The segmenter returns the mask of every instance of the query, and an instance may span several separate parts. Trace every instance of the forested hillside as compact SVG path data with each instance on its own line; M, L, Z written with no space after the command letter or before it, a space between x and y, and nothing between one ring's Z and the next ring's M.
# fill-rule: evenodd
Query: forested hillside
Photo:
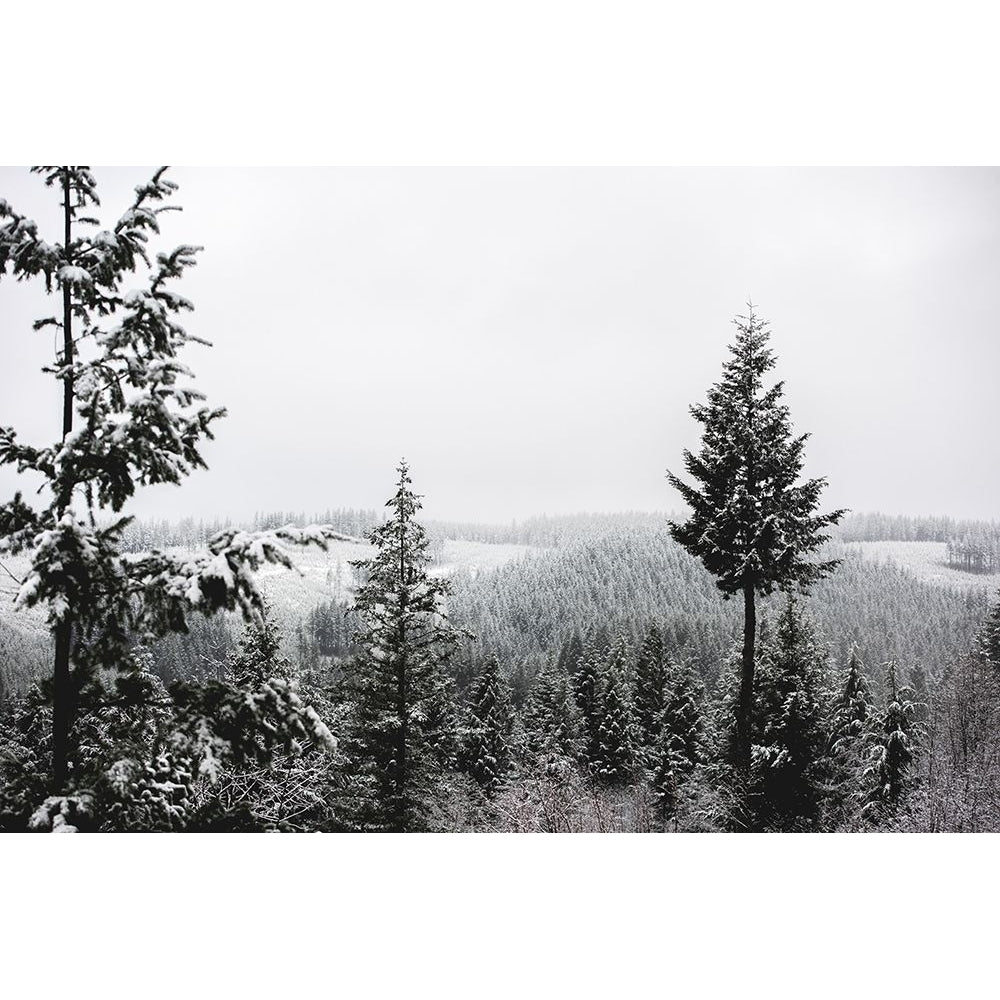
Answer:
M637 639L649 623L660 625L670 650L690 654L706 681L713 682L737 635L736 607L720 600L709 574L670 539L665 529L624 520L612 532L512 563L490 575L471 580L457 578L452 613L478 631L483 646L509 662L525 661L537 664L576 631L583 635L596 629ZM855 643L868 663L880 663L892 657L935 673L967 647L986 604L982 591L962 591L923 583L900 567L834 547L831 553L844 559L836 574L817 585L809 603L834 654L841 660Z
M669 537L665 515L629 513L540 518L507 527L428 522L428 534L436 565L452 579L451 614L478 636L468 653L476 662L495 654L518 679L519 698L532 678L573 634L625 635L637 642L651 622L660 626L669 650L689 656L706 683L713 684L738 635L736 606L720 599L710 575ZM880 664L891 658L936 675L967 648L986 607L987 593L959 576L943 584L928 584L899 560L831 543L830 553L843 560L836 574L818 584L808 603L834 656L842 662L855 644L866 664ZM277 568L263 577L274 615L283 627L285 646L312 667L350 653L352 627L347 610L355 577L347 561L368 548L363 544L298 558L300 572ZM189 634L164 637L156 647L156 662L165 679L218 671L237 642L241 627L235 618L193 619ZM23 687L45 669L45 629L8 610L0 615L0 640L5 648L4 675L8 691ZM129 532L138 544L193 546L219 526L192 522L139 522ZM351 535L376 519L374 511L328 510L331 524ZM285 512L258 515L247 529L280 526ZM292 519L310 524L312 517L299 514ZM10 602L13 588L0 584Z

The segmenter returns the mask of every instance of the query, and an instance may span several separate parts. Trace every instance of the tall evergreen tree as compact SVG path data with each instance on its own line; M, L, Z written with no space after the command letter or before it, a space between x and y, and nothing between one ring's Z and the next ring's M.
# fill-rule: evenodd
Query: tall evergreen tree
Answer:
M831 750L838 755L845 754L855 760L862 751L871 732L873 708L870 688L861 663L856 646L852 646L847 669L842 686L834 701L831 722Z
M666 682L666 668L662 638L659 629L654 625L649 628L638 654L635 673L634 715L636 728L637 749L645 759L659 744L660 729L664 707L664 690Z
M358 682L357 725L354 735L355 750L375 791L364 819L373 828L404 832L422 828L442 769L447 767L454 742L451 683L446 668L450 657L468 634L449 623L443 602L450 591L448 581L429 575L428 541L424 529L414 518L422 505L413 491L405 460L399 464L396 494L385 504L392 511L389 520L366 534L376 551L372 558L351 563L363 581L356 592L354 608L361 626L355 638L362 649L355 665Z
M831 706L829 724L829 752L831 771L830 815L834 822L841 818L852 816L857 809L859 798L863 798L864 778L875 736L876 714L868 681L856 647L852 645L846 670L837 689L831 691Z
M877 820L882 814L895 812L904 798L909 772L915 756L915 739L917 735L910 689L897 685L895 661L890 660L887 665L886 692L886 705L878 721L877 737L871 752L865 775L868 785L868 793L864 811L868 816Z
M698 764L703 755L704 732L701 708L703 697L702 685L695 675L690 663L683 659L668 665L664 706L660 723L662 743L667 746L679 761L683 772L688 773Z
M272 617L270 606L265 602L260 619L248 624L236 651L227 664L227 672L234 685L242 689L255 690L274 677L288 682L293 672L292 664L282 652L280 632Z
M827 756L828 738L824 728L823 681L824 656L817 641L813 624L793 597L789 596L785 609L778 618L772 639L761 657L760 683L755 726L752 783L758 821L764 827L782 829L806 829L815 825L820 816L829 765Z
M599 770L601 761L600 738L600 730L602 711L602 687L601 654L597 645L592 637L586 642L577 673L572 678L574 698L581 717L581 739L584 761L593 772Z
M636 762L635 743L635 731L631 713L627 678L628 652L627 642L623 636L614 643L605 672L605 678L600 706L600 720L598 730L598 752L596 774L602 782L609 784L624 784L633 777Z
M510 771L512 760L511 736L513 725L513 716L507 686L500 674L499 665L495 656L487 658L483 671L474 683L469 708L469 721L465 738L464 755L469 772L475 781L489 794L494 793Z
M931 687L926 670L922 664L918 663L910 669L910 689L912 693L912 697L914 712L913 716L916 723L919 727L924 726L928 718L930 707Z
M689 663L683 660L668 666L665 686L664 705L659 718L657 740L647 758L650 764L652 786L662 821L666 822L675 812L680 788L704 757L704 729L701 711L702 689Z
M583 656L584 650L582 640L578 631L574 631L570 639L562 644L557 663L557 668L570 676L575 674Z
M583 722L568 673L558 665L547 664L540 673L525 706L524 725L527 748L533 763L546 768L553 764L577 763L584 753Z
M22 442L11 427L0 428L0 463L42 482L40 507L26 502L20 492L0 507L0 552L29 553L30 567L17 596L18 607L44 606L54 646L52 675L44 690L51 707L51 761L48 785L56 802L84 779L75 731L87 690L102 667L132 673L130 652L134 637L187 632L190 614L239 609L251 620L260 614L263 599L251 572L267 561L292 566L281 542L322 544L339 535L327 529L284 529L268 532L220 531L211 536L205 552L133 551L123 537L132 519L121 512L138 487L163 483L179 484L193 470L206 467L199 449L225 410L203 406L204 396L185 383L191 374L180 359L189 343L207 343L186 333L179 319L194 307L172 287L194 263L198 248L186 244L154 256L147 247L177 187L161 169L136 189L134 201L108 230L93 216L100 206L94 174L85 166L43 166L32 170L62 195L62 240L43 240L37 224L0 199L0 278L10 269L17 280L43 277L46 291L58 294L59 312L36 321L35 330L53 328L61 346L45 370L60 384L59 439L41 448ZM140 286L125 292L125 281Z
M720 381L709 389L707 403L691 406L692 416L703 425L702 446L697 456L684 450L684 465L698 485L692 487L670 472L667 477L692 510L685 523L670 522L671 535L693 555L702 560L726 598L742 593L744 606L743 650L736 722L735 763L745 776L749 771L751 755L751 721L754 703L756 611L756 596L797 587L803 590L835 568L837 560L814 562L806 558L827 540L823 529L838 522L844 511L821 515L814 514L825 479L812 479L798 484L807 435L793 436L787 405L782 402L783 382L765 388L765 376L775 365L767 323L756 316L751 305L748 316L736 318L737 335Z

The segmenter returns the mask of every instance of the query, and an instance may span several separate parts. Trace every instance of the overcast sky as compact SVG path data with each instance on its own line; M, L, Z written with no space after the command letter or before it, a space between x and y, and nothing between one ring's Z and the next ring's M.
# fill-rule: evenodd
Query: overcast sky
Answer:
M206 249L178 290L196 303L187 329L214 342L213 349L192 347L186 360L212 404L230 409L204 453L210 466L178 488L148 489L133 509L140 514L244 517L256 510L379 506L391 492L396 462L405 454L429 516L487 521L583 510L669 509L680 504L663 477L666 467L681 471L681 448L698 446L698 428L687 409L717 377L733 332L730 322L749 296L768 320L796 430L812 432L806 472L829 477L825 507L1000 517L997 403L1000 361L1000 171L987 169L176 169L184 213L165 218L163 246L189 241ZM32 333L30 320L54 312L39 284L15 286L9 277L0 284L0 419L40 444L60 428L59 396L36 370L52 356L52 333ZM49 242L59 240L57 196L21 169L1 168L0 196L46 225ZM113 224L147 169L97 168L105 219ZM15 480L4 471L0 487L8 496Z

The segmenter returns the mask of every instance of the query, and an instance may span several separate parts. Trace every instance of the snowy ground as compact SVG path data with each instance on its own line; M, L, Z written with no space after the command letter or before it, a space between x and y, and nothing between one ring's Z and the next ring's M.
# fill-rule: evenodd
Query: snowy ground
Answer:
M907 571L920 580L937 585L961 589L972 587L994 589L1000 587L1000 574L971 574L946 566L946 544L941 542L928 542L876 541L846 543L846 548L861 551L866 558L894 563Z
M314 547L291 549L298 571L272 565L265 566L258 574L262 587L279 619L287 625L295 625L315 607L331 599L349 601L354 578L351 561L368 558L373 550L366 542L333 542L326 552ZM473 575L490 571L538 550L530 546L485 543L457 540L446 540L439 558L432 568L433 573L450 576L463 571ZM0 569L0 622L10 626L14 631L36 636L43 641L47 636L44 608L15 610L13 600L19 586ZM5 556L2 563L16 576L23 578L28 570L28 558Z
M462 540L445 540L442 556L435 567L435 572L451 575L459 571L467 571L472 575L493 570L541 550L534 546L500 543L494 544Z
M281 567L270 566L261 573L263 587L276 608L289 615L299 616L318 604L329 599L346 600L350 598L354 574L349 562L370 557L373 549L366 543L337 542L331 545L328 553L312 548L297 551L293 554L300 572L293 572ZM450 576L464 570L473 575L495 569L536 550L531 547L508 544L493 544L446 539L440 559L431 567L434 574Z

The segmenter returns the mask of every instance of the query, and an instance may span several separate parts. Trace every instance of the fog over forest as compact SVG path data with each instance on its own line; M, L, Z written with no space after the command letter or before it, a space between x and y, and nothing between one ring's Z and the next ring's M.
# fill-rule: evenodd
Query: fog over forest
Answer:
M506 522L545 513L680 509L663 474L696 433L686 407L701 397L725 356L733 318L751 297L770 322L796 430L812 432L806 471L829 476L829 503L854 510L983 518L999 517L1000 469L990 461L1000 341L997 337L1000 183L995 169L552 168L522 169L174 169L184 210L162 217L164 241L204 244L198 265L184 278L184 293L196 305L185 326L215 346L188 354L199 387L230 412L204 450L212 474L190 477L182 491L162 486L140 492L133 507L141 515L249 518L255 511L378 507L400 455L411 461L432 516L455 520ZM51 353L51 337L8 337L0 384L7 420L44 441L53 423L37 400L54 389L38 371ZM58 200L20 169L0 167L0 191L12 204L58 233ZM39 313L35 290L6 281L0 290L5 329L26 329ZM94 168L105 205L123 204L150 168Z

